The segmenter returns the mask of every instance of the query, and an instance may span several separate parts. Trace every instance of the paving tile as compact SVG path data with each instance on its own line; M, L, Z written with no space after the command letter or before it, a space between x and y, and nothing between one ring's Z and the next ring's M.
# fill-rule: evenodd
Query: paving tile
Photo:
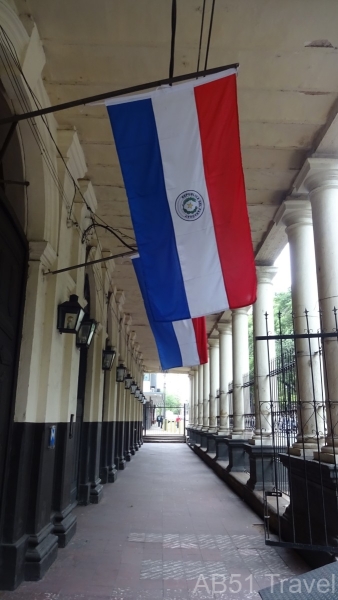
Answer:
M282 578L310 570L293 551L265 546L261 520L184 444L147 444L135 455L124 472L119 472L117 482L104 485L104 498L100 504L77 508L75 512L78 520L77 533L65 549L60 549L57 559L41 582L25 582L14 592L0 592L0 600L213 600L259 600L257 590L269 585L268 574L279 573ZM226 591L212 595L212 579L226 585ZM230 592L231 582L235 585L236 578L241 587L240 592Z

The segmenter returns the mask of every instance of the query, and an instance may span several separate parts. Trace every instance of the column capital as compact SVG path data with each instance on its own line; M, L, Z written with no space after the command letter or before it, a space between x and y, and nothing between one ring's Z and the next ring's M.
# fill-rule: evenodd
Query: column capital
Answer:
M272 282L278 270L278 267L270 266L256 266L257 282L259 284L272 284Z
M247 316L248 315L250 310L252 306L251 304L250 306L242 307L243 308L232 309L232 316L239 315L243 315Z
M227 321L225 322L219 322L217 325L217 329L220 335L227 335L225 334L231 335L232 333L232 323L231 321Z
M294 188L297 193L310 193L316 189L321 188L338 188L338 159L334 158L323 158L307 158L294 183Z
M276 225L283 223L287 228L295 225L312 225L312 213L311 204L307 196L304 196L296 198L289 196L281 205L274 218Z
M219 346L219 339L217 338L209 338L208 340L208 344L210 348L218 348Z

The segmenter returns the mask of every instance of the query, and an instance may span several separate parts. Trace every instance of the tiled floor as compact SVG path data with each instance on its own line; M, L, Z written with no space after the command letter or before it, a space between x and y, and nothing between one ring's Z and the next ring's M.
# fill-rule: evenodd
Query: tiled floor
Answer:
M0 592L0 600L193 600L216 599L223 600L252 600L260 598L256 590L269 586L274 575L284 578L310 570L294 552L266 547L260 519L184 444L147 444L142 447L124 472L120 472L116 482L105 486L102 503L77 509L78 525L77 534L66 548L59 551L58 558L41 582L24 582L16 592Z

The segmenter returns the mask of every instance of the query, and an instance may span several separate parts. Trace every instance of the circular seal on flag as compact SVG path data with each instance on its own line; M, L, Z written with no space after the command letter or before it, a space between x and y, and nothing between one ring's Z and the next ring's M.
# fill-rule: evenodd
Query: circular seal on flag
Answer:
M175 204L175 208L178 215L181 219L188 221L195 221L203 214L205 206L204 200L202 196L197 192L193 190L188 190L181 193L177 198Z

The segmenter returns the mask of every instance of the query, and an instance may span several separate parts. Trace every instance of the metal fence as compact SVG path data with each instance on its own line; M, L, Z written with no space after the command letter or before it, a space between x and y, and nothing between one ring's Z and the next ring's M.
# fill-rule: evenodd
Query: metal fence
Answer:
M282 316L278 314L278 335L269 334L267 325L266 335L257 337L255 344L266 344L269 357L274 343L277 355L269 363L269 417L271 421L272 465L270 480L264 483L266 527L266 542L271 545L289 546L300 549L317 550L338 554L338 350L337 309L323 318L323 314L310 316L306 309L301 317L294 318L292 331L283 332ZM269 507L273 506L278 523L276 538L269 537Z

